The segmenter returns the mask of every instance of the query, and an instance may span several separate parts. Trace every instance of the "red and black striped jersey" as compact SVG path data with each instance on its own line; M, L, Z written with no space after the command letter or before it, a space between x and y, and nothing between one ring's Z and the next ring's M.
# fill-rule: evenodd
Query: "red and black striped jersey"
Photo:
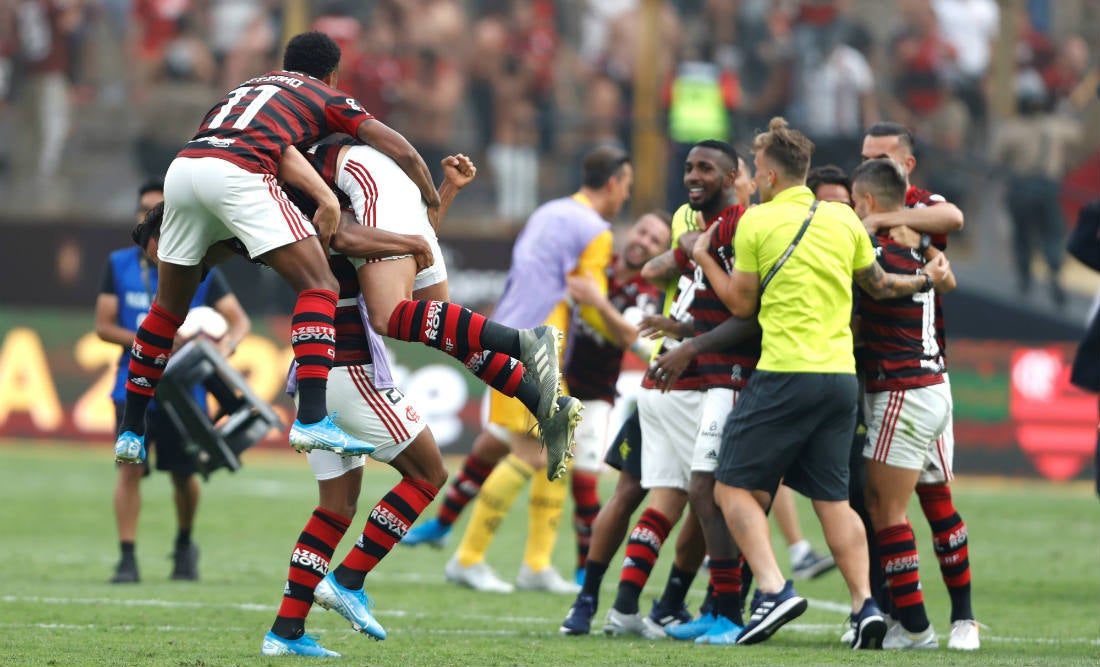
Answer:
M621 371L624 353L589 324L575 315L570 325L570 339L565 366L565 376L570 395L582 400L603 400L614 402L616 395L616 384ZM606 272L608 285L607 298L621 314L632 308L640 310L643 315L660 313L660 294L656 287L638 276L625 284L615 280L613 268L618 258L613 258Z
M922 208L946 202L943 196L911 185L906 193L905 208ZM946 356L946 340L945 323L940 295L936 293L934 298L935 308L935 322L937 342L942 355ZM947 243L947 234L930 234L932 245L942 251L946 251Z
M944 365L935 327L936 309L934 302L934 293L917 293L911 296L877 301L860 290L860 336L864 345L858 352L859 365L865 379L867 393L918 388L942 383ZM889 273L913 275L918 272L925 263L918 250L899 244L885 236L873 236L872 241L879 264Z
M356 269L345 256L334 255L329 257L329 266L339 282L339 296L334 320L336 336L334 366L342 366L371 364L372 360L367 335L358 305L360 290Z
M310 144L332 133L340 132L354 136L362 123L373 118L354 98L312 77L300 73L280 70L251 79L231 91L207 113L194 137L180 153L180 157L215 157L229 161L250 172L275 174L284 151L293 144L304 150Z
M721 388L739 389L745 386L760 357L760 338L718 352L698 354L672 388L678 390ZM695 334L700 335L712 330L732 315L707 281L703 272L693 261L689 261L677 283L677 294L670 313L671 318L682 319L685 314L693 319ZM734 263L733 240L738 222L746 209L738 204L727 208L707 224L707 228L718 225L711 237L710 254L728 272L732 272ZM652 388L652 382L646 378L642 387ZM670 341L666 338L660 351L664 352Z

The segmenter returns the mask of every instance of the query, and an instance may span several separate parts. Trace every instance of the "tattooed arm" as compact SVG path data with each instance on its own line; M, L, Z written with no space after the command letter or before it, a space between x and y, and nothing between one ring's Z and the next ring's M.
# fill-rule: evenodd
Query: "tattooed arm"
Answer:
M648 261L643 267L641 275L644 280L662 289L666 289L675 284L682 272L682 268L678 264L675 257L674 250L670 249Z
M885 272L877 261L855 271L854 278L857 284L874 299L879 300L908 296L921 291L928 291L933 285L941 283L949 272L949 265L944 255L939 254L926 264L922 272L915 274L898 274Z

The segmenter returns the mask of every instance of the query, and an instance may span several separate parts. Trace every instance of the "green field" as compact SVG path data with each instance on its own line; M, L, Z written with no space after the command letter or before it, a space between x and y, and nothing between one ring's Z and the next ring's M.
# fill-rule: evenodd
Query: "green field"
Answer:
M250 451L240 473L217 472L206 485L195 538L202 548L200 583L168 581L174 521L166 476L159 474L146 482L138 546L142 583L122 586L106 584L118 554L110 503L114 477L109 446L0 441L4 464L0 470L0 533L7 557L0 594L0 665L159 665L177 667L304 664L317 659L261 657L258 649L280 600L291 546L315 502L315 485L303 457ZM1100 661L1100 526L1097 500L1089 485L967 478L955 484L956 503L969 526L976 612L986 628L980 652L852 653L837 642L846 622L846 591L838 574L799 584L799 592L812 600L809 611L770 641L753 647L699 647L689 644L559 636L557 629L573 598L522 592L506 596L474 593L445 583L441 571L449 552L399 546L367 579L367 590L377 601L376 615L390 634L385 642L371 642L333 613L316 609L306 627L344 657L324 662L335 665L875 665L1097 665ZM927 527L916 510L913 521L921 546L925 596L934 625L943 632L948 628L947 597L933 557ZM504 577L515 573L523 550L525 510L506 520L488 559ZM342 558L374 500L388 489L397 476L387 467L370 463L359 516L336 556ZM572 537L563 533L555 557L560 571L572 573ZM658 595L672 558L665 553L642 603ZM603 589L597 633L614 594L614 573ZM815 545L823 542L804 502L804 526ZM688 602L697 606L704 582L700 576Z

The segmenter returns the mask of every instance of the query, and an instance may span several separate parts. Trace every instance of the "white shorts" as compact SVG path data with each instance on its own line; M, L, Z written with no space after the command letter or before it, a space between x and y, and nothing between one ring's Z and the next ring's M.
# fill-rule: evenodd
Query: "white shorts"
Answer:
M722 435L727 418L737 400L740 391L728 388L714 388L705 390L698 429L695 441L690 470L713 474L716 468L721 447Z
M373 365L333 367L330 372L326 396L328 410L336 415L336 422L348 434L377 446L370 456L379 462L388 463L398 456L425 428L424 420L402 392L396 388L380 390L373 386ZM364 465L365 456L346 456L323 450L313 450L306 455L317 480L333 479Z
M418 187L390 157L367 145L354 145L345 152L337 177L337 186L350 198L356 220L362 224L395 233L421 235L430 243L435 263L417 273L414 290L437 284L448 278L442 252L435 231L430 222L425 204Z
M897 468L922 471L922 481L926 473L940 482L948 481L953 477L951 455L945 449L944 431L949 422L952 409L950 390L946 383L906 390L870 393L864 397L868 431L863 457Z
M219 241L235 237L243 243L252 258L316 234L313 224L291 202L273 175L249 172L225 160L211 157L195 158L176 157L166 173L164 186L165 208L158 250L159 259L173 264L191 266L199 264L210 246Z
M575 441L574 458L572 464L573 468L587 473L600 473L603 469L603 460L607 450L612 407L611 402L596 399L583 401L583 418L575 431Z
M937 449L942 459L947 464L943 469L933 466L926 466L918 479L918 484L941 484L948 483L954 479L953 470L954 437L953 426L953 398L950 388L950 382L948 373L944 371L943 376L944 381L943 385L946 389L951 408L948 414L947 422L942 435L937 443Z
M675 488L687 491L694 447L699 428L701 410L703 402L703 392L696 390L674 390L664 394L656 389L643 389L638 396L638 406L642 439L642 473L641 484L643 488Z

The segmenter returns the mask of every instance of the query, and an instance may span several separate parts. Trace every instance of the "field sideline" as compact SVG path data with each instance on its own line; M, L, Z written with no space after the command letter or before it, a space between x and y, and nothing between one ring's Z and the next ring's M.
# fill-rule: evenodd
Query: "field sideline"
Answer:
M8 565L0 595L0 665L272 665L317 662L307 658L265 658L258 647L279 603L290 547L315 503L315 484L301 456L263 451L248 452L240 473L217 472L205 486L195 538L202 550L200 583L170 582L168 576L174 525L167 478L161 474L146 482L138 546L142 584L122 586L106 584L118 553L110 502L114 479L109 445L1 440L0 503ZM837 642L846 620L847 593L837 573L797 586L811 601L810 611L770 641L757 647L698 647L688 644L558 636L557 629L573 598L517 591L511 595L477 594L445 583L441 569L450 551L399 547L367 579L367 592L377 600L377 616L390 634L385 642L373 642L354 632L334 613L315 609L306 628L344 658L325 661L325 665L704 665L708 664L817 665L1096 665L1100 659L1100 525L1097 499L1088 483L1061 484L993 478L963 478L955 484L956 502L969 527L975 610L986 627L980 652L851 653ZM917 508L913 516L922 557L922 578L931 620L942 634L948 629L947 597L932 552L926 523ZM488 560L505 579L515 575L523 551L525 502L504 522ZM359 515L336 556L343 557L372 504L397 478L388 467L370 463ZM642 600L645 610L659 593L671 562L671 547L657 565ZM554 559L563 574L573 570L573 537L563 528ZM613 597L619 554L602 592L596 632ZM816 546L824 544L807 502L800 503L805 531ZM705 582L699 576L688 602L697 607ZM614 480L606 476L605 495Z

